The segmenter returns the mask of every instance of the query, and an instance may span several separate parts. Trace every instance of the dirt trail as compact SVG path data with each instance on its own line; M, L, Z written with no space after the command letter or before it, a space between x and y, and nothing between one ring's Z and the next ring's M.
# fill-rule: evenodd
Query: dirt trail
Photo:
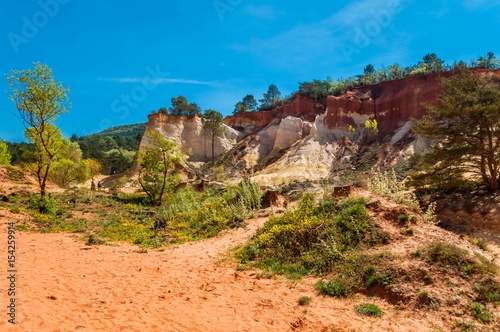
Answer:
M313 285L315 280L307 279L296 283L281 279L257 279L253 271L236 272L233 265L218 263L229 248L245 241L265 222L264 218L249 220L249 227L226 231L214 238L198 242L184 244L161 251L138 252L138 247L124 244L113 246L87 246L70 234L42 234L17 231L17 314L15 327L7 323L7 314L1 314L0 331L235 331L332 331L392 331L425 331L444 323L440 318L429 313L397 310L381 300L373 299L386 314L381 318L367 318L355 314L354 304L364 299L360 296L354 299L340 300L315 296ZM6 254L7 222L17 217L0 208L0 249ZM1 307L8 304L6 278L1 275ZM297 300L303 294L314 298L308 307L299 306ZM7 256L3 253L2 274L6 274Z

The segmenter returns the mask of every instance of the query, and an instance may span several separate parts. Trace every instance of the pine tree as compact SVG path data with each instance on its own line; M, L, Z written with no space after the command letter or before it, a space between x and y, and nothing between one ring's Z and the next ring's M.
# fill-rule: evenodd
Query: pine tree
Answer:
M426 105L428 113L416 124L414 131L423 137L433 140L434 144L430 147L430 151L422 156L421 164L413 175L414 180L421 184L433 184L442 187L452 187L467 179L481 180L489 190L499 190L500 174L500 81L497 77L482 78L475 72L462 67L455 75L448 79L443 78L439 80L444 92L438 97L437 106Z

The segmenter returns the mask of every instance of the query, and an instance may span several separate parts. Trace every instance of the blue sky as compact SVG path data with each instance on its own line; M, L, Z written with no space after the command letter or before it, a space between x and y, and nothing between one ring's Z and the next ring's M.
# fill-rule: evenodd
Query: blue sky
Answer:
M346 77L359 74L369 62L378 68L397 62L402 65L414 64L426 54L433 52L449 63L458 60L468 61L492 51L500 57L500 0L455 0L419 1L413 0L303 1L217 0L133 1L25 0L21 1L2 1L0 5L0 74L7 74L11 69L28 69L37 61L48 64L53 70L56 80L71 88L70 97L72 109L57 121L66 138L75 133L79 136L99 131L112 126L146 121L148 113L163 106L169 107L171 97L185 95L189 101L196 102L203 110L211 108L230 116L236 103L249 92L260 99L271 83L276 84L284 96L297 90L299 82L318 79ZM5 92L8 88L3 75L0 79L0 139L19 142L24 139L23 128Z

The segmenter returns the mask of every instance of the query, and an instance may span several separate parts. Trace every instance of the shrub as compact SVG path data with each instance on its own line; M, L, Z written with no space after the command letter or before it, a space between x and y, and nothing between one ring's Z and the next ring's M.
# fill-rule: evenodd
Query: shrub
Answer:
M350 285L341 279L335 279L327 282L321 281L317 282L316 287L318 294L328 296L343 298L347 297L353 293L352 285Z
M262 268L269 269L268 263L270 259L283 265L283 271L307 274L308 272L321 273L331 272L337 262L342 262L347 251L358 246L376 244L376 241L363 243L368 233L374 239L384 237L376 235L381 232L371 223L362 199L349 199L342 201L332 201L327 204L323 200L321 204L316 204L313 195L307 194L299 201L297 210L287 212L281 216L272 216L256 234L247 245L240 249L237 255L241 263L247 263L252 262Z
M480 301L486 301L496 303L500 303L500 284L493 279L490 278L474 284L474 290L478 293L477 300Z
M394 170L385 173L381 173L375 172L368 178L367 187L370 191L391 198L395 202L399 204L404 204L416 211L420 211L420 207L417 199L415 195L407 191L406 186L404 181L399 181Z
M408 222L409 218L409 216L404 214L398 216L398 220L401 222L406 222L404 223Z
M468 242L476 246L485 251L488 250L488 244L486 240L480 237L478 238L467 238Z
M364 303L355 306L355 310L360 314L367 316L377 317L381 317L382 316L382 312L380 308L375 304L371 303Z
M237 195L237 200L241 202L247 209L252 210L259 209L261 206L261 198L260 187L258 184L247 179L245 179L237 186L235 188Z
M312 298L307 296L301 296L298 301L299 305L301 305L301 306L309 304L311 302Z
M488 262L479 261L471 257L466 250L460 248L452 244L437 241L429 244L427 248L427 255L430 262L438 263L445 267L450 267L462 273L462 275L466 277L478 273L482 274L483 273L495 271L495 266Z
M430 203L425 212L423 215L424 220L431 224L436 225L439 223L437 216L435 212L436 206L436 202L431 202L433 203Z
M438 301L426 291L422 291L417 294L417 298L416 302L418 306L423 307L421 306L425 306L429 308L434 309L438 307Z
M483 323L490 323L492 319L492 315L488 312L484 306L479 303L475 302L471 304L471 309L474 317L478 320Z

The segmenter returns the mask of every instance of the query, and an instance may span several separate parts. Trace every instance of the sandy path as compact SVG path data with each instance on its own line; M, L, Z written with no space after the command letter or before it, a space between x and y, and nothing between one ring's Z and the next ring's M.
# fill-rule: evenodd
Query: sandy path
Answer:
M320 331L325 327L335 327L337 331L429 331L435 320L419 313L396 310L381 300L374 300L386 313L381 319L358 316L354 310L355 299L339 300L315 296L311 279L295 284L286 280L257 279L252 271L236 272L233 267L217 264L221 254L237 244L246 240L266 219L250 220L248 228L229 230L212 239L173 247L161 252L138 253L135 246L125 245L88 247L68 234L45 234L17 232L17 325L7 324L7 314L0 315L0 331L249 331ZM0 239L2 254L1 269L0 302L3 309L8 303L6 274L7 264L6 260L7 222L14 217L4 210L0 210ZM301 295L312 296L313 300L307 310L296 302ZM435 321L438 327L443 321Z

